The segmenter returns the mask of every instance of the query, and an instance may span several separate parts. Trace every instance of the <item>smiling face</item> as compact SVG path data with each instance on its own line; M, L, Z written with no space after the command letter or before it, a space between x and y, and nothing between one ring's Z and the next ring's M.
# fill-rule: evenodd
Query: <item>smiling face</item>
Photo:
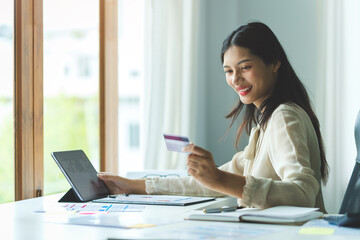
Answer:
M253 103L258 109L264 100L270 95L276 83L280 63L266 65L262 59L252 54L249 49L233 45L225 52L223 65L226 76L226 80L229 86L231 86L239 95L241 102L245 104L249 104Z

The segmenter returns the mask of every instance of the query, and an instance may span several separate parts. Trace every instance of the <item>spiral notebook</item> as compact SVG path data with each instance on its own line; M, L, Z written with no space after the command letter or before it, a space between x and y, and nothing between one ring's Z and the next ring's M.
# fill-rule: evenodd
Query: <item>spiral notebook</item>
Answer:
M318 208L312 208L289 206L278 206L269 208L265 209L247 208L240 209L236 211L231 212L211 213L207 213L201 212L192 214L186 219L193 220L223 221L228 222L252 222L265 223L288 224L300 224L310 220L322 217L323 213L318 211L317 212Z

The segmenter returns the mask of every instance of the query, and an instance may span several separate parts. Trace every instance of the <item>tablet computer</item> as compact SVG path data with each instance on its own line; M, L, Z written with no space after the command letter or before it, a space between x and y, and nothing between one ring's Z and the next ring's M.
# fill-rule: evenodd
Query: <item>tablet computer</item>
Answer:
M71 150L73 151L52 152L51 154L53 158L59 167L71 186L74 193L78 199L78 200L83 202L105 197L110 195L110 191L106 186L104 182L97 177L97 172L87 157L85 153L81 150Z
M82 150L75 150L71 151L53 152L51 154L57 164L68 181L72 188L58 201L61 202L84 202L91 201L101 203L136 204L167 205L182 206L214 200L214 197L201 197L179 196L169 196L165 195L157 196L148 196L132 194L124 196L123 194L117 195L112 195L104 182L97 177L97 172L85 154Z

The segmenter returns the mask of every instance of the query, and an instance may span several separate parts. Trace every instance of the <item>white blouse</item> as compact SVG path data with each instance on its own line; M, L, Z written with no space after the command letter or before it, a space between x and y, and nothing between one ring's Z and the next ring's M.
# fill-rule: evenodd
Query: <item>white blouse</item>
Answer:
M312 207L318 207L321 211L326 212L324 206L321 188L321 178L320 167L321 163L318 143L316 134L310 119L304 110L295 104L281 104L273 113L269 120L265 129L261 129L260 126L254 127L251 132L248 146L242 151L235 154L231 161L219 167L219 169L246 177L246 183L242 194L243 198L238 200L238 205L249 207L267 208L272 206L283 205L288 205ZM203 186L192 177L171 178L149 178L145 180L147 194L167 194L201 196L224 196L224 194L213 191Z

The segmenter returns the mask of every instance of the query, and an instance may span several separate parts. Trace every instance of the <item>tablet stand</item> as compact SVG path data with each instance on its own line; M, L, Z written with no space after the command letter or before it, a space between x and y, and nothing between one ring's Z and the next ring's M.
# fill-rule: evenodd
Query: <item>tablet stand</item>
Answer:
M70 188L66 193L58 202L84 202L80 200L73 189L74 188Z

